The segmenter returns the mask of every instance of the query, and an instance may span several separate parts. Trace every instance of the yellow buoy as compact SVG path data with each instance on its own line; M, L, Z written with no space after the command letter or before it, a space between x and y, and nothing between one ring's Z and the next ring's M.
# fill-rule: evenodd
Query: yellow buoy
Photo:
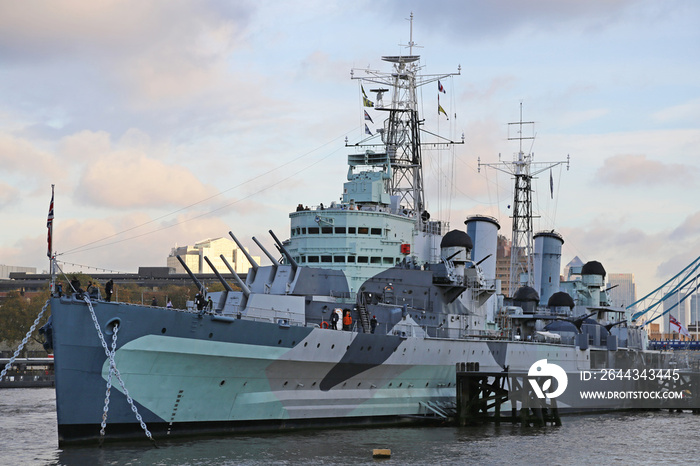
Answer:
M390 458L391 454L391 450L389 449L373 449L373 457L376 458Z

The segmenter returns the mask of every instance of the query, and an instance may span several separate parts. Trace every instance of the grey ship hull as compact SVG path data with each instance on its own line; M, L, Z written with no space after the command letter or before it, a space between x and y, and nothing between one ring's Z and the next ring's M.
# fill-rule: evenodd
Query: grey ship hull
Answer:
M590 368L591 351L564 345L511 341L463 340L358 333L241 319L144 306L97 301L92 303L100 328L110 346L113 322L119 321L115 361L130 396L155 439L171 436L327 426L345 426L374 423L405 423L428 412L427 407L455 402L455 366L461 362L479 362L482 371L501 372L507 367L514 371L526 371L535 360L548 359L572 373ZM65 297L52 299L59 444L98 440L110 365L85 301ZM139 438L144 436L115 377L113 378L105 439ZM619 351L618 362L635 359ZM620 409L619 402L609 407Z

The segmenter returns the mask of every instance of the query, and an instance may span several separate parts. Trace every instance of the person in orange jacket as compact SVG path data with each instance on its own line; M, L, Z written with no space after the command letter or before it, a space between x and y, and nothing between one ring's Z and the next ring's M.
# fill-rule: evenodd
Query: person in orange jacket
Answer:
M345 313L343 317L343 330L349 331L351 329L352 323L352 318L349 310L345 310Z

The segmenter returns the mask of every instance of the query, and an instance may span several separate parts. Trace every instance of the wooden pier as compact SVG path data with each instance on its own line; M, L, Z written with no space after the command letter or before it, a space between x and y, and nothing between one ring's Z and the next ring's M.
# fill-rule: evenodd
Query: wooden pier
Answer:
M557 426L561 425L559 413L555 399L537 399L526 386L528 376L527 372L485 372L479 371L479 362L457 363L456 374L457 408L457 418L460 426L465 426L491 422L498 424L502 422L520 423L524 426L543 426L549 424Z

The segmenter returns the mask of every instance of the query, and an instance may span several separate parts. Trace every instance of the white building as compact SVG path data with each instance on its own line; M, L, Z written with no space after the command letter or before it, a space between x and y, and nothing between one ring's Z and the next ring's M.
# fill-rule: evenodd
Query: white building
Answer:
M10 273L15 272L24 272L30 274L36 274L36 267L26 267L18 266L4 265L0 264L0 279L9 279Z
M221 236L220 238L208 239L195 243L194 247L184 246L172 248L171 252L167 259L167 266L175 269L176 273L186 273L185 269L177 259L178 254L183 260L189 269L194 273L214 273L204 259L205 255L210 260L216 270L223 274L229 273L229 269L220 258L222 254L226 260L237 273L247 273L251 265L243 253L232 240ZM254 261L260 264L260 256L252 256Z

